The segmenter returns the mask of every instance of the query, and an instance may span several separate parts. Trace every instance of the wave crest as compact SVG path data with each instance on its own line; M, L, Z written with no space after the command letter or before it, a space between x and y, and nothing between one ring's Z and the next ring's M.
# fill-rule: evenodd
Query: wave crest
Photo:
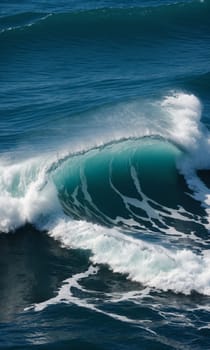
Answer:
M204 2L196 1L184 3L166 4L166 5L146 7L131 7L125 8L121 7L111 8L103 8L73 11L66 13L52 13L42 14L30 12L2 18L2 33L6 31L25 29L30 29L31 33L38 34L42 32L42 35L63 35L74 36L95 37L95 39L100 36L109 37L118 37L123 33L125 37L135 36L135 38L141 35L148 36L156 34L166 36L170 33L177 33L180 29L184 29L190 28L194 35L200 26L209 31L209 18L208 13L210 6L210 2L207 0Z
M61 213L60 202L65 213L76 219L89 220L110 226L117 225L137 229L142 228L155 231L168 230L172 223L172 218L175 214L177 220L185 221L187 216L191 221L196 210L202 217L204 209L208 212L209 204L208 188L197 176L196 169L210 168L209 159L209 135L201 121L201 105L199 101L194 95L176 93L166 97L161 101L151 103L147 113L139 113L138 108L145 108L142 104L131 104L133 116L130 120L130 126L122 129L118 128L118 142L108 138L102 147L90 146L81 152L56 157L34 159L15 165L2 165L0 169L0 186L1 194L0 198L2 209L0 215L0 230L6 232L13 230L27 222L38 223L55 212ZM177 170L177 164L179 170L184 176L189 188ZM201 203L204 208L199 208L199 203L192 200L192 196ZM119 120L119 109L113 112ZM189 214L184 214L178 208L184 208ZM193 221L197 224L202 222L194 217ZM103 115L106 121L106 114L110 115L110 109ZM125 117L123 109L120 113Z

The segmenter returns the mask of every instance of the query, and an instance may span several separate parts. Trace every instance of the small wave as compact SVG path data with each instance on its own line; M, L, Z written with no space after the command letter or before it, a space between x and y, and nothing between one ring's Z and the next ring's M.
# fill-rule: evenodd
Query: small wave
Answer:
M28 12L30 13L24 13L12 16L5 17L1 18L0 29L0 33L6 33L4 32L14 31L30 27L41 21L43 21L47 19L52 14L36 13L32 13Z
M68 40L71 36L88 37L108 37L110 38L124 34L125 37L132 37L136 38L140 35L146 36L155 35L161 35L166 36L170 33L175 33L183 30L189 28L193 36L197 33L200 27L209 31L209 17L208 15L210 7L209 1L202 2L194 1L194 2L169 4L165 5L148 7L108 8L100 8L92 10L82 10L66 13L41 14L35 13L27 13L3 18L3 25L2 32L14 29L16 30L25 29L32 26L31 33L37 36L42 33L42 35L52 35L55 37L58 35L68 35Z

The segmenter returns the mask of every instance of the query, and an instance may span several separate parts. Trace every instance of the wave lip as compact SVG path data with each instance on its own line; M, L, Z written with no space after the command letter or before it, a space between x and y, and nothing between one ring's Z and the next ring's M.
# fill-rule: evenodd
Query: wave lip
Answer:
M102 116L110 134L105 134L98 138L102 146L96 147L95 142L79 153L69 154L68 149L66 156L55 157L51 155L47 161L48 155L17 164L5 165L0 166L0 185L1 195L0 230L8 232L28 222L39 225L39 218L57 210L59 217L61 210L60 202L65 212L73 218L93 220L102 224L115 225L121 224L126 227L135 226L139 229L139 218L141 218L141 227L152 230L161 228L165 230L175 214L174 209L177 217L185 222L187 218L203 225L202 219L195 216L195 210L202 216L202 208L199 209L198 200L209 218L209 190L199 179L196 173L196 169L210 169L210 158L209 149L210 137L201 120L202 107L199 100L193 95L181 93L174 93L159 101L153 101L149 106L148 111L140 110L146 107L141 103L114 109L115 120L111 118L112 125L120 119L126 120L122 124L123 128L118 124L118 137L114 140L110 131L110 109ZM176 166L184 176L189 188L182 182ZM128 126L126 122L128 113L132 114ZM164 187L166 189L163 196L160 189ZM151 179L155 168L156 178ZM189 212L183 215L183 208ZM190 200L193 195L197 202ZM168 216L167 223L162 219ZM134 218L135 225L131 222ZM101 184L99 178L103 180Z
M196 170L202 168L210 169L209 158L210 136L201 119L202 109L200 101L192 94L174 93L159 101L153 101L150 111L156 112L150 117L157 121L149 126L145 123L149 119L138 114L141 127L135 136L131 133L127 134L127 139L108 142L99 147L91 144L81 152L77 152L57 157L46 155L17 164L0 165L0 231L9 232L28 222L49 233L53 238L58 240L66 247L91 250L92 254L91 260L96 264L107 264L115 272L126 274L128 278L150 288L178 293L190 294L194 291L210 296L210 279L209 270L210 256L209 251L203 250L205 238L202 247L197 245L196 230L201 231L210 227L210 214L209 189L198 177ZM168 202L161 204L161 196L153 198L156 190L165 191L169 198L178 195L175 206ZM188 234L197 250L192 250L192 245L182 246L180 237L186 239ZM177 164L185 179L185 192L182 187L177 169ZM159 189L153 183L158 179L163 182ZM147 239L153 234L158 243L154 243L155 239ZM121 206L122 212L113 214ZM168 249L167 242L174 242ZM163 239L171 234L171 240ZM95 211L96 220L91 220ZM144 223L137 220L140 216ZM106 201L109 212L106 212ZM107 223L107 217L112 219ZM154 175L155 163L157 167Z

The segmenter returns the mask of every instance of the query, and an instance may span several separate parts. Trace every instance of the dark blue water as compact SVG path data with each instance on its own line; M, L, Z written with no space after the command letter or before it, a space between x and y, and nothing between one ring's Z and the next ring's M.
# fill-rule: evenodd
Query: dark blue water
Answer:
M162 349L209 349L210 327L210 242L209 238L210 222L210 36L210 0L197 1L142 1L91 1L24 1L20 3L6 0L0 3L0 269L0 349Z

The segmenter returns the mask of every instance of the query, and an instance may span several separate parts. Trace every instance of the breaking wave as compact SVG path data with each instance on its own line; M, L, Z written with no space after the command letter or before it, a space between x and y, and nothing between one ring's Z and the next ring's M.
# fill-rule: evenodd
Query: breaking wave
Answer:
M200 293L210 295L210 279L208 271L210 258L209 253L205 248L209 243L208 235L210 219L210 191L207 182L203 181L199 171L210 168L209 144L210 140L209 133L201 120L202 108L197 96L182 93L174 93L159 101L153 101L149 109L156 112L158 124L152 123L144 116L140 129L133 134L126 130L127 134L123 134L116 140L108 140L97 145L91 143L84 149L70 153L66 151L59 156L43 155L36 158L15 164L0 164L0 231L5 232L15 231L19 227L29 222L58 240L66 247L88 249L93 253L91 259L94 263L108 264L113 271L126 274L130 279L149 287L188 294L194 290Z

